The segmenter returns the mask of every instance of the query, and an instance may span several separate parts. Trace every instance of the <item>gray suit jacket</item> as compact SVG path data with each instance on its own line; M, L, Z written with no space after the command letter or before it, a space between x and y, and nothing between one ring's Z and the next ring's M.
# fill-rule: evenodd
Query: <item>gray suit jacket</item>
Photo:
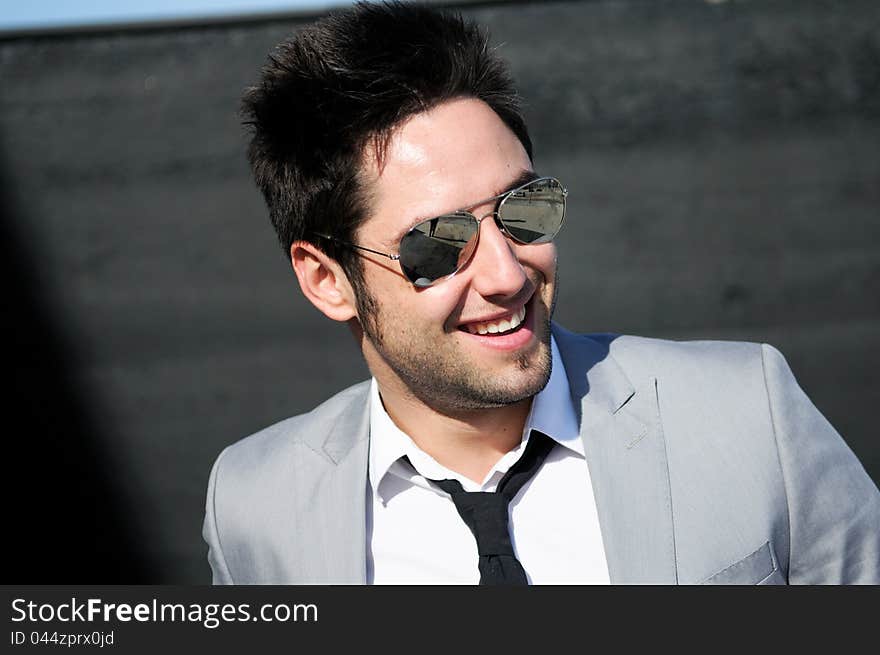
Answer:
M880 583L880 493L849 448L797 385L783 356L769 345L731 342L678 342L607 335L575 335L554 325L554 333L568 375L572 399L579 418L612 583ZM281 422L224 449L210 475L203 534L215 583L298 584L363 584L365 580L369 429L368 383L361 383L337 394L312 411Z

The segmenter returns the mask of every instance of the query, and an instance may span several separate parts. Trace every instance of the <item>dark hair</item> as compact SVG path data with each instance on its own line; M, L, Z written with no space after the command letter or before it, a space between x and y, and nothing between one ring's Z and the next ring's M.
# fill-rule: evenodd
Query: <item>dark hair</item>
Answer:
M366 215L367 196L359 181L365 147L373 141L381 158L393 129L409 117L456 97L473 97L485 101L521 141L531 159L532 147L507 66L488 46L488 35L474 23L464 21L461 17L424 6L394 2L378 4L360 2L348 10L333 13L294 34L271 52L258 84L245 90L242 103L243 118L254 130L248 153L255 179L264 196L278 237L288 256L293 241L304 240L318 245L341 264L358 289L362 284L361 267L352 249L314 235L319 231L349 242Z

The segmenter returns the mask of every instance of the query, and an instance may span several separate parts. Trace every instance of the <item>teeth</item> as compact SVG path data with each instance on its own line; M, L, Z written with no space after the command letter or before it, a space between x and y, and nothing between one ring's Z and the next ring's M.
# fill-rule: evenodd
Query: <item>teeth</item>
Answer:
M513 329L519 326L525 318L526 310L524 306L522 308L510 316L510 317L491 322L481 323L473 323L465 326L470 333L479 335L502 333Z

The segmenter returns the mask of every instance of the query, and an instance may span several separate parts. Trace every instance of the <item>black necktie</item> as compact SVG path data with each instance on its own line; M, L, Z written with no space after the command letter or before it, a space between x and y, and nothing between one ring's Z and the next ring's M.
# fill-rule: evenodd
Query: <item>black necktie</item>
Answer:
M474 535L477 543L479 558L480 585L527 585L528 581L522 565L515 557L508 527L508 505L522 487L540 467L555 442L543 433L533 430L522 456L504 475L498 484L496 492L466 492L457 480L430 480L450 495L461 517Z

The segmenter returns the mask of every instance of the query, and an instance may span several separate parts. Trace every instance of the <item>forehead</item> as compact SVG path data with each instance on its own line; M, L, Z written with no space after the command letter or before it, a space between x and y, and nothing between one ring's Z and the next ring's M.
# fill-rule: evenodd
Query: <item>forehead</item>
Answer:
M531 170L531 163L521 142L491 108L480 100L469 98L447 101L428 111L415 115L393 131L381 162L374 151L366 153L363 170L371 201L369 215L361 230L363 237L389 241L398 237L418 221L474 204L508 189L521 175L524 170Z

